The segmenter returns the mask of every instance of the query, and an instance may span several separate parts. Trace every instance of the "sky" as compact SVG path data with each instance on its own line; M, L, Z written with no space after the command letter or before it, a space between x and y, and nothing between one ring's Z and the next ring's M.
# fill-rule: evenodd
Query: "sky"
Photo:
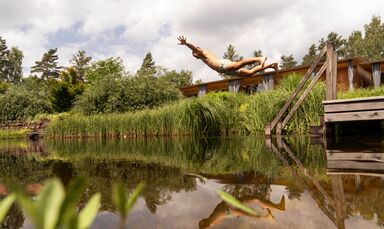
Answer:
M156 64L171 70L191 70L195 81L199 79L205 82L221 79L218 74L191 55L191 51L187 47L178 45L177 36L182 35L187 36L187 41L214 53L221 58L230 43L242 57L251 57L254 50L261 50L270 62L278 62L282 55L293 55L300 64L311 43L316 43L332 31L336 32L346 38L355 30L363 30L363 25L369 23L373 15L384 17L384 0L372 0L364 2L358 0L243 0L196 0L192 1L174 0L9 0L0 0L0 36L6 39L8 47L16 46L24 52L23 70L25 75L29 75L30 68L49 48L58 48L59 61L61 66L68 66L70 58L80 50L84 50L95 61L113 57L122 57L127 71L134 73L141 65L143 58L147 52L151 53Z

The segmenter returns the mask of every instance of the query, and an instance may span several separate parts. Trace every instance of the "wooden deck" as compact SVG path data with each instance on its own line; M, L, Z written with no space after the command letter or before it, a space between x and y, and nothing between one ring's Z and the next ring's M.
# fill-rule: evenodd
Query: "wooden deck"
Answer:
M384 120L384 96L379 96L375 97L370 97L351 99L329 100L323 101L324 109L324 119L325 123L343 122L350 121L357 121L380 120Z

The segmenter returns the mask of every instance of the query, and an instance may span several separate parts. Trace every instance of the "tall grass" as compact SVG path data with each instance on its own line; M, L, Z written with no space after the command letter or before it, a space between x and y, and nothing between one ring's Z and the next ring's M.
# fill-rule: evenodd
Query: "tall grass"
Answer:
M119 114L104 114L89 116L77 114L60 116L54 119L46 132L46 136L67 137L122 137L202 135L214 136L241 135L253 135L263 133L266 124L271 122L285 102L293 92L302 75L292 74L282 80L276 89L250 95L226 92L209 93L204 97L183 99L159 108ZM325 97L325 86L323 82L318 82L312 90L284 129L288 133L307 133L311 125L320 125L320 116L324 114L322 102ZM376 89L358 89L352 92L338 92L338 98L349 98L384 95L384 86Z
M27 138L27 136L30 131L29 129L25 129L11 130L1 130L0 128L0 139L23 139Z
M294 74L285 78L277 89L254 94L249 96L241 93L236 94L228 92L210 93L203 97L184 99L155 109L119 114L105 114L86 116L78 114L68 115L52 121L46 132L46 136L67 137L122 137L188 135L208 135L212 136L225 135L246 135L263 133L265 125L273 119L286 100L293 91L301 76ZM322 113L322 101L324 97L324 85L319 83L309 95L293 117L286 129L289 132L303 133L307 131L310 125L319 124L319 117Z

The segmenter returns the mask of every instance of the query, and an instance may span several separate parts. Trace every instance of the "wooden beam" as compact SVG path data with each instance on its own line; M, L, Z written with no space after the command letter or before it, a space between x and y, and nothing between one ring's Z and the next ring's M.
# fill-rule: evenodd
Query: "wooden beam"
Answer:
M371 153L363 152L365 153L359 152L339 152L335 153L334 154L335 150L327 150L327 160L338 161L367 161L384 162L384 153Z
M327 161L327 169L340 169L359 170L363 170L370 171L374 170L379 171L383 171L384 169L384 163L375 163L369 162L349 161Z
M374 101L383 100L384 102L384 96L374 96L370 97L362 97L350 99L345 99L331 100L323 101L323 104L335 104L348 103L357 102Z
M281 118L291 104L294 99L295 99L306 82L314 70L317 66L321 59L324 55L326 52L326 47L324 47L316 58L314 62L310 68L308 70L297 86L294 92L288 99L284 105L280 110L275 118L271 123L270 125L270 129L273 130L278 122L279 122Z
M327 113L346 112L358 111L377 110L384 110L384 100L380 100L382 101L371 101L355 103L331 104L325 104L324 107L324 112Z
M328 60L327 60L316 75L312 80L308 87L306 89L301 96L289 113L282 123L281 125L281 129L284 128L284 127L292 117L295 112L296 112L298 108L302 103L314 86L324 72L327 67Z
M365 111L355 112L335 113L325 113L325 114L324 118L325 122L335 122L354 121L373 120L384 120L384 110L374 110L372 111Z

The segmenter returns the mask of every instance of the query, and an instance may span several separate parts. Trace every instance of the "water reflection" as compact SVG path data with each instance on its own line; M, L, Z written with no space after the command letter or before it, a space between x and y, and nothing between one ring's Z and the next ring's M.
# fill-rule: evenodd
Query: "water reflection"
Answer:
M15 141L0 142L0 184L10 180L26 187L39 187L45 179L55 176L59 177L66 184L75 177L82 176L88 178L89 185L84 194L82 204L96 192L102 193L102 208L92 228L117 228L118 221L111 200L111 185L116 182L124 183L130 192L141 181L146 181L148 186L127 221L127 226L134 228L240 228L301 228L336 227L341 228L382 227L384 223L383 195L384 183L381 168L382 143L380 139L356 140L345 140L329 141L319 145L311 145L311 140L307 136L282 139L246 138L224 138L200 139L180 138L115 140L111 141L91 139L33 142ZM222 189L251 206L270 210L272 217L253 218L230 207L215 194L218 189ZM14 206L2 227L9 228L29 228L28 223L19 209ZM357 142L362 141L365 146L358 149L351 146L352 141ZM353 167L348 166L356 162L366 164ZM370 163L380 163L369 168ZM5 191L1 195L6 195Z

